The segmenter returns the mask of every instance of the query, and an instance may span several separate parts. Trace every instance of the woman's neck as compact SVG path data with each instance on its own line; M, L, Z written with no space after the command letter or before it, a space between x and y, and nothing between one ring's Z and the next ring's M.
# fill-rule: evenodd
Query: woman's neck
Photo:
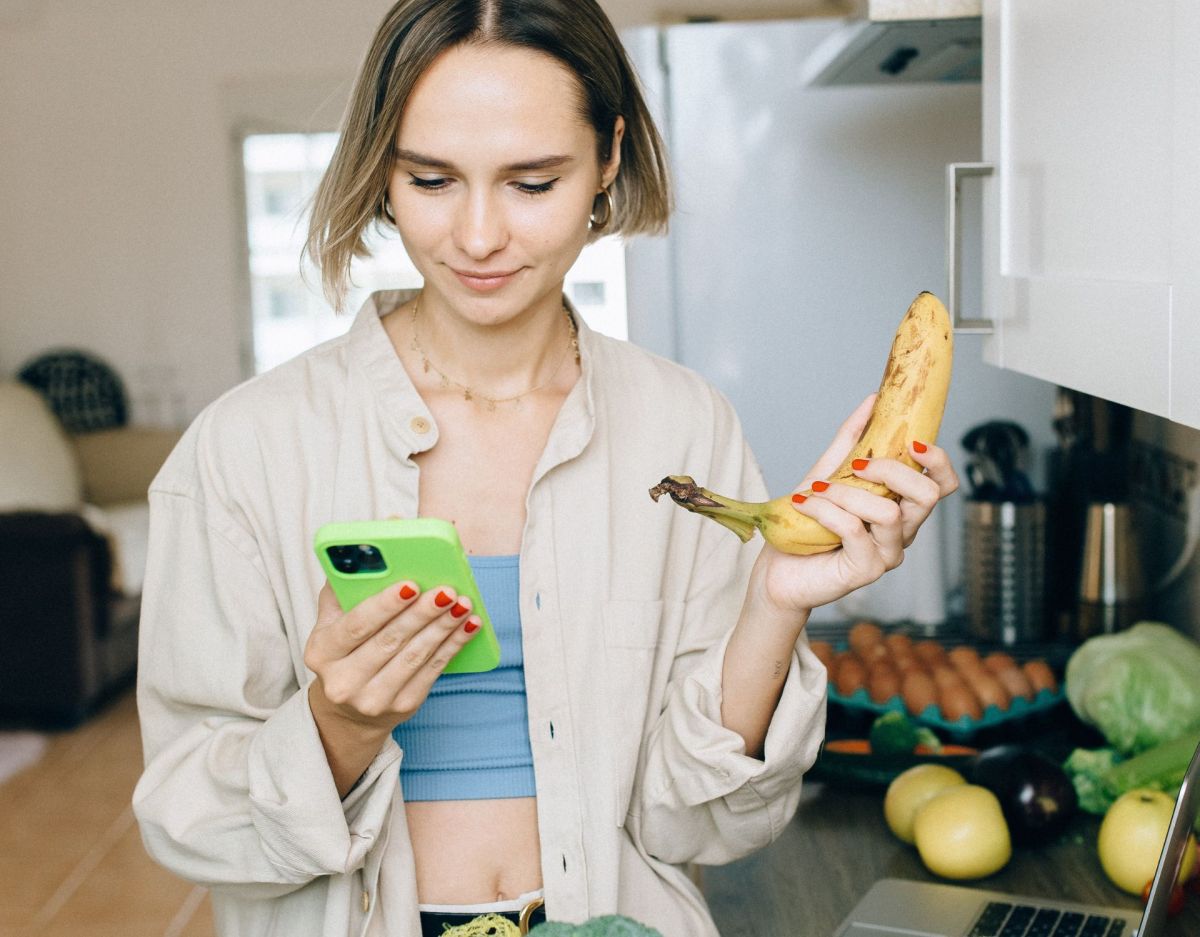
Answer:
M517 398L564 383L573 384L577 373L573 325L558 292L517 314L492 321L454 308L426 290L387 317L385 325L401 358L407 364L420 390L443 390L487 402Z

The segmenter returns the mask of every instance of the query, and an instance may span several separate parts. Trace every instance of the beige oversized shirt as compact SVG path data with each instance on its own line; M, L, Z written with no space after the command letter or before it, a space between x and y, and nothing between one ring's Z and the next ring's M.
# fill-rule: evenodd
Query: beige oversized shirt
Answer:
M397 290L373 295L346 334L232 390L199 415L152 485L150 552L142 616L138 696L146 765L133 800L148 852L178 875L211 888L218 934L241 936L419 935L413 858L397 774L403 751L390 739L351 794L339 800L307 700L304 654L323 577L311 547L316 529L325 522L417 515L419 474L413 455L436 445L439 430L391 345L379 319L412 295ZM667 937L715 935L704 901L685 872L685 863L721 864L745 855L777 837L797 808L802 774L814 760L824 727L825 670L800 640L760 760L746 756L742 739L720 724L722 660L758 546L646 493L664 475L688 472L713 489L759 499L765 487L730 404L696 374L629 344L592 332L580 321L582 376L562 406L528 491L520 564L520 613L546 904L550 919L577 922L602 914L622 913L657 928Z

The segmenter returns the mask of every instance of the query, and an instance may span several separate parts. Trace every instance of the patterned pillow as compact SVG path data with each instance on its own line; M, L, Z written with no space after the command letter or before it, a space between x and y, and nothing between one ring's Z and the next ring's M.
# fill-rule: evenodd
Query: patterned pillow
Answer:
M72 434L125 426L128 410L126 392L120 379L110 366L88 353L68 349L46 353L27 363L19 372L20 380L37 390L45 397L67 431Z

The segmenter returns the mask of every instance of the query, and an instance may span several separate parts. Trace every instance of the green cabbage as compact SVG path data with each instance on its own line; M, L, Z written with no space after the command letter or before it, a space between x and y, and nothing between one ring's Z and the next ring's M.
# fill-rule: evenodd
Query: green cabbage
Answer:
M1065 691L1071 706L1081 720L1096 727L1119 754L1131 755L1176 738L1200 724L1200 644L1163 623L1140 622L1125 631L1089 638L1071 655L1066 668Z

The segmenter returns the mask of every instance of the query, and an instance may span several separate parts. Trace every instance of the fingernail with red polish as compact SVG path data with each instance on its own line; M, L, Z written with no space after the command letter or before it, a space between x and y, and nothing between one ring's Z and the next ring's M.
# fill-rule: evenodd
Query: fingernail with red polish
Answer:
M807 496L797 493L793 494L791 499L793 503L798 504L802 504L807 500Z
M922 442L918 441L913 441L913 447L914 451L918 453L924 453L928 451L928 446Z
M399 589L399 595L402 600L408 600L413 598L418 593L412 586L405 584Z
M453 600L444 591L440 591L435 598L435 605L439 608L444 608L448 605L450 605Z
M451 615L455 617L461 617L469 610L467 606L465 606L459 602L456 602L450 611Z
M860 458L852 460L852 468L857 471L865 470L869 464L869 460L864 458Z
M464 624L464 631L469 634L472 634L479 630L481 624L478 620L470 619Z
M829 483L825 481L814 481L811 486L812 490L816 492L825 492L829 487Z

